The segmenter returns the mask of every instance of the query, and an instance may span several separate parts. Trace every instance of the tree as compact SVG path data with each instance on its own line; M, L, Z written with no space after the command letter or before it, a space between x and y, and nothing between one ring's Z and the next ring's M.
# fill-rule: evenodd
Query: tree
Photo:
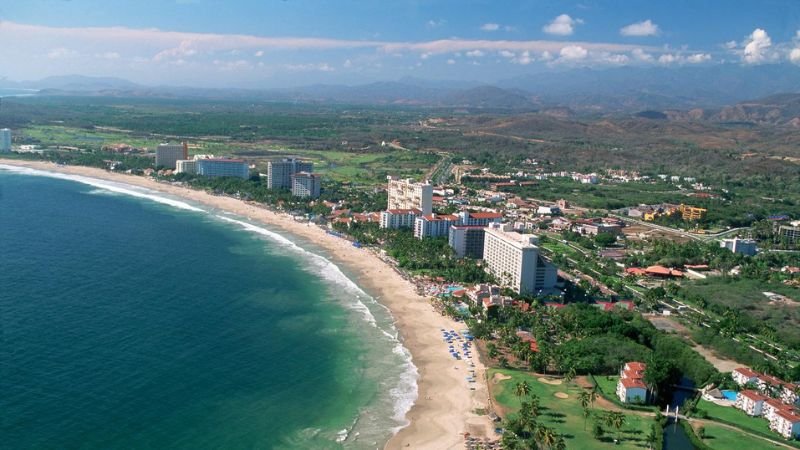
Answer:
M527 396L531 393L531 389L529 383L528 385L527 381L517 382L515 389L515 393L517 397L520 397Z
M588 408L584 407L582 411L582 412L584 419L584 426L583 428L585 432L588 416L589 418L591 414L591 412Z
M613 427L617 430L618 439L619 441L619 433L626 420L624 413L616 411L610 411L605 414L604 421L606 426Z
M594 438L599 440L603 437L604 433L604 429L600 423L595 422L592 429L592 434Z
M603 247L607 247L615 243L617 239L616 235L609 233L598 233L594 239L595 243Z

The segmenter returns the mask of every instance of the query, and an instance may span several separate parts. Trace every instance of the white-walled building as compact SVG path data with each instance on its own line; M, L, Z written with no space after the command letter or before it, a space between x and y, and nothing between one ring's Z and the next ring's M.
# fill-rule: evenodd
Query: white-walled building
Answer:
M0 153L7 153L11 151L12 139L11 130L7 128L0 129Z
M768 398L753 390L745 390L738 393L735 403L736 407L751 416L757 417L762 415L764 403Z
M538 237L529 234L525 235L513 232L510 224L491 223L485 231L483 257L485 270L495 276L500 284L509 287L522 294L534 294L553 290L557 281L557 271L554 265L541 256L537 245Z
M460 218L455 215L446 215L431 214L427 215L423 215L415 219L414 232L414 236L420 239L431 237L437 237L448 236L450 227L460 223Z
M647 387L643 381L644 373L646 369L646 364L639 362L627 362L620 372L620 378L617 385L616 393L620 401L624 403L648 403L648 391Z
M485 227L480 225L452 225L449 230L448 241L451 248L453 248L457 257L462 258L467 257L475 259L482 259L485 239Z
M175 173L180 173L197 174L197 159L192 159L190 160L180 160L176 161L176 168Z
M787 439L795 438L800 436L800 415L796 411L785 409L781 409L774 412L773 418L770 422L770 429L776 432Z
M320 175L307 172L297 172L291 176L292 182L292 195L296 197L307 198L317 198L320 196L321 188L321 179Z
M170 169L176 169L178 160L188 160L188 144L185 142L180 144L159 144L156 149L155 164L156 167L162 167Z
M743 386L749 383L753 383L756 384L758 379L759 374L747 367L739 367L741 368L734 369L731 374L732 378L739 386Z
M406 228L414 228L416 219L422 215L422 212L418 209L389 209L391 210L382 211L380 217L380 227L383 228L393 229Z
M388 183L388 209L419 209L423 215L428 215L432 214L432 197L433 187L428 183L419 183L409 179L394 179L390 176L387 177Z

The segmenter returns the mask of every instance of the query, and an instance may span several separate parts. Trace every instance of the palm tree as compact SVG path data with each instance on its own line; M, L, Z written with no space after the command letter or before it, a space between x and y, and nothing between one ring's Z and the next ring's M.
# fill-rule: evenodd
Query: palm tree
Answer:
M551 449L556 442L558 437L558 436L552 428L546 427L542 427L543 429L542 435L540 441L543 445Z
M617 429L618 439L619 441L619 433L626 420L625 416L622 412L612 411L607 414L605 420L607 426L612 427L612 426Z
M584 390L578 395L578 399L583 409L587 409L591 401L589 392L588 392Z
M517 382L515 389L515 393L517 397L520 397L527 396L531 393L531 389L530 386L527 381Z
M563 436L558 436L558 437L553 447L553 450L566 450L566 444Z
M655 429L651 429L650 433L646 436L646 441L648 445L648 449L651 450L653 449L653 444L657 441L657 437Z
M518 436L512 432L507 431L503 433L501 441L502 447L505 450L521 450L522 448L520 441Z
M588 418L591 414L590 410L588 408L584 407L582 411L584 419L584 426L583 428L585 432L587 420Z

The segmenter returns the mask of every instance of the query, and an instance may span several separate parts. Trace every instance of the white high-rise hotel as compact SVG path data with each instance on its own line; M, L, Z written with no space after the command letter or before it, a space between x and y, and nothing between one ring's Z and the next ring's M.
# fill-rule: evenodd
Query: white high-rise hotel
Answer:
M11 132L8 128L3 128L5 129L0 130L0 152L5 153L11 151L11 145L12 141Z
M419 209L423 215L430 215L432 212L432 186L428 183L417 183L410 179L393 179L390 175L388 178L388 210L399 209Z
M521 294L535 294L551 292L554 288L557 280L557 271L555 266L540 255L538 245L538 236L514 233L510 224L491 223L485 231L483 258L485 270L495 276L500 284L511 288Z

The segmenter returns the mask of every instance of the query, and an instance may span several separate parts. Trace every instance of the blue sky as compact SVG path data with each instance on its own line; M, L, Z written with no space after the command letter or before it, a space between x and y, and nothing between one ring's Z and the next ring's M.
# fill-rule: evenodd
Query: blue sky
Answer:
M583 0L577 1L359 0L0 0L0 59L14 63L0 66L0 76L17 80L67 74L116 76L147 84L211 86L273 87L320 83L356 83L405 77L491 81L516 75L575 67L657 66L665 68L697 64L800 64L800 0L735 1L709 0L638 1Z

